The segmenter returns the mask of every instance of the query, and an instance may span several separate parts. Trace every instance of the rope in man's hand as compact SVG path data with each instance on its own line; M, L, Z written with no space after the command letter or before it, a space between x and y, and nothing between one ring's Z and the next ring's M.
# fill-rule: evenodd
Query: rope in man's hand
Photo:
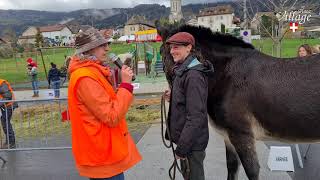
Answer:
M176 176L176 172L177 168L178 170L182 175L184 178L184 180L189 180L190 174L190 166L187 158L176 157L174 147L171 137L166 110L165 100L168 99L167 92L167 90L163 96L162 94L161 101L161 134L163 143L166 148L171 148L173 154L174 160L172 164L169 169L169 174L170 180L175 180ZM180 159L180 161L185 161L186 166L185 169L185 175L182 171L181 167L179 167L178 163L178 159ZM169 141L169 144L167 144L165 137L165 133L166 133ZM164 122L166 126L166 132L164 130ZM170 116L170 114L167 115Z

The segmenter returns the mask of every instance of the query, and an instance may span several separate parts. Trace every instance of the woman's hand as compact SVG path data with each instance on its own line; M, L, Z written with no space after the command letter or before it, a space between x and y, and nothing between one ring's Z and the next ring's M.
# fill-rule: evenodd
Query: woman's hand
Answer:
M130 83L132 82L133 72L131 68L126 65L123 65L121 70L121 74L122 82L125 83Z

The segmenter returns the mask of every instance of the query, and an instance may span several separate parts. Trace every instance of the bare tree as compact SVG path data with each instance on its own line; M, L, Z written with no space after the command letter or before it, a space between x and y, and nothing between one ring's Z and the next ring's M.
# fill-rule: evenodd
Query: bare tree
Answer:
M1 37L8 41L6 42L9 43L12 48L16 48L17 41L17 37L16 33L13 28L9 27L6 27L2 32Z
M5 52L6 56L9 57L14 57L16 60L15 53L16 55L17 41L17 37L16 33L12 27L9 26L5 28L2 32L1 36L6 40L8 44L7 45L7 49L2 52Z
M310 10L311 12L315 12L319 11L320 6L319 4L319 0L247 0L246 6L244 5L243 0L238 0L238 5L243 8L245 7L248 9L244 12L248 13L246 15L247 19L243 21L252 21L255 16L257 12L271 12L274 14L269 15L272 21L271 26L272 31L268 30L271 27L266 27L264 23L262 23L262 19L263 18L259 17L255 19L260 24L258 29L261 34L261 29L271 38L273 42L273 46L275 47L276 51L276 56L281 58L281 45L282 41L286 34L289 30L289 22L284 18L285 12L287 16L291 11L293 11L302 9L306 10Z

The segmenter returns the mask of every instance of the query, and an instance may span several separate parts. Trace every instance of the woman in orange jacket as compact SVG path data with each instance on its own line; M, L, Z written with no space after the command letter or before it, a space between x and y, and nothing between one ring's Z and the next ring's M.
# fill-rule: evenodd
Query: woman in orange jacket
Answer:
M76 47L76 55L73 56L69 66L70 80L68 92L68 101L72 130L72 149L78 171L83 176L93 179L123 180L124 176L123 172L135 165L142 159L137 149L133 140L128 131L125 116L132 102L133 98L132 92L134 87L131 84L133 73L130 67L124 66L121 68L122 82L117 90L114 89L112 78L109 68L104 66L107 51L110 50L106 39L97 31L93 29L90 29L85 32L80 32L77 36L75 41Z

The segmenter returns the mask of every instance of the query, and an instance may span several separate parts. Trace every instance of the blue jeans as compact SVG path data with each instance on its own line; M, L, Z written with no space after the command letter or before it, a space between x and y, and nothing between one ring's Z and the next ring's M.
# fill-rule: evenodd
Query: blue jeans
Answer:
M38 81L32 81L32 86L34 93L34 95L39 95L39 88Z
M51 84L51 88L54 89L54 93L55 97L60 97L60 84L61 84L60 80L58 81L53 81Z
M121 173L121 174L108 178L90 178L90 180L124 180L124 173Z

